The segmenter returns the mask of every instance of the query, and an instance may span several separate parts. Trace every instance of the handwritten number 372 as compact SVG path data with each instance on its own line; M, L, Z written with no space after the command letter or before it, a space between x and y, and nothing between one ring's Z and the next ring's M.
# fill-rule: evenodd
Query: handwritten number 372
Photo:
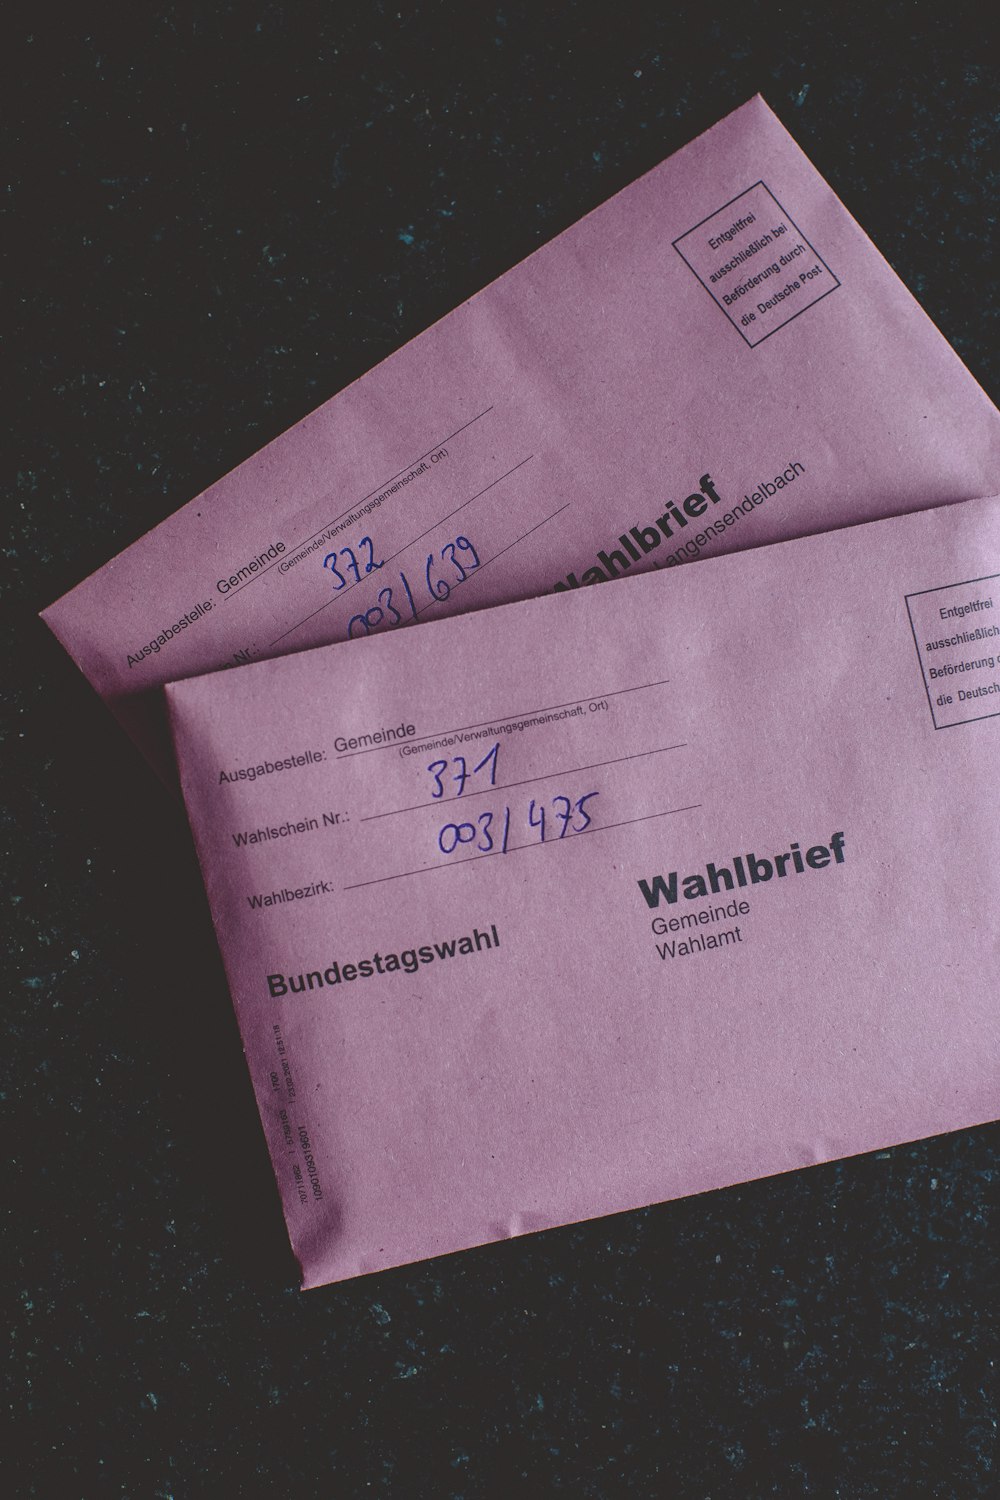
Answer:
M323 564L333 575L335 593L348 585L348 579L343 576L338 565L338 560L343 559L342 566L353 574L353 582L360 582L362 576L366 576L383 567L383 561L375 561L372 539L366 535L358 541L358 551L362 554L360 562L351 546L333 551L324 557Z

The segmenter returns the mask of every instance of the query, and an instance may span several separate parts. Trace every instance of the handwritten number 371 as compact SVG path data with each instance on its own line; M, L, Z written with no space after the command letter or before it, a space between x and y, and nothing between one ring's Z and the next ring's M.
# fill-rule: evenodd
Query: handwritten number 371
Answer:
M488 785L495 786L499 746L499 741L494 744L490 750L470 771L465 757L461 755L453 758L450 763L454 768L451 779L457 786L456 796L460 797L464 792L467 781L485 769L489 770ZM444 797L443 775L448 769L450 761L444 759L431 762L426 768L435 781L431 796L436 800Z

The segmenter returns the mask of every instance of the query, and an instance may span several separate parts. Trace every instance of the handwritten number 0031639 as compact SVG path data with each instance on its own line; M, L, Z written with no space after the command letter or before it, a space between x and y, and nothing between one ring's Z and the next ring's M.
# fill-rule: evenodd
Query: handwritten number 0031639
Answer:
M408 619L415 619L421 610L436 602L443 602L481 565L478 553L468 537L461 535L427 555L424 571L424 581L427 598L423 604L418 604L414 596L414 589L407 574L401 569L391 584L379 589L376 603L365 611L355 614L348 623L347 631L348 639L357 635L367 635L381 626L396 627Z

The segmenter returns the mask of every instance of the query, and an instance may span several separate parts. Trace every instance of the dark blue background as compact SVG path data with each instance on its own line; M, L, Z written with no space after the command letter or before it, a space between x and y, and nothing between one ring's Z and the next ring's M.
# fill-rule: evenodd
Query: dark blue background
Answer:
M6 1135L19 1165L4 1253L14 1300L14 1483L7 1493L47 1497L389 1496L758 1497L980 1497L998 1493L989 1314L996 1270L996 1129L981 1129L303 1294L299 1294L184 820L33 613L296 419L755 91L760 89L994 397L1000 395L996 301L998 92L971 4L678 6L246 4L90 7L84 21L6 20L2 115L13 138L1 200L13 314L8 311L8 619L4 910L14 925L4 1050ZM996 902L970 870L969 900Z

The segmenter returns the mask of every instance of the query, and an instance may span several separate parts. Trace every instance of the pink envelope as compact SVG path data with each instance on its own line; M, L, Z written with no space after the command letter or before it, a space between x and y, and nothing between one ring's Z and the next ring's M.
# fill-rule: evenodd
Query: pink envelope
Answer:
M45 612L45 619L151 760L169 777L170 761L159 690L163 682L435 617L665 566L1000 490L1000 416L764 102L757 97L519 265L172 516Z
M308 1286L986 1121L997 1109L1000 829L995 813L1000 717L1000 499L969 502L714 560L668 578L658 571L611 590L582 590L249 666L166 688L183 788L293 1246Z

